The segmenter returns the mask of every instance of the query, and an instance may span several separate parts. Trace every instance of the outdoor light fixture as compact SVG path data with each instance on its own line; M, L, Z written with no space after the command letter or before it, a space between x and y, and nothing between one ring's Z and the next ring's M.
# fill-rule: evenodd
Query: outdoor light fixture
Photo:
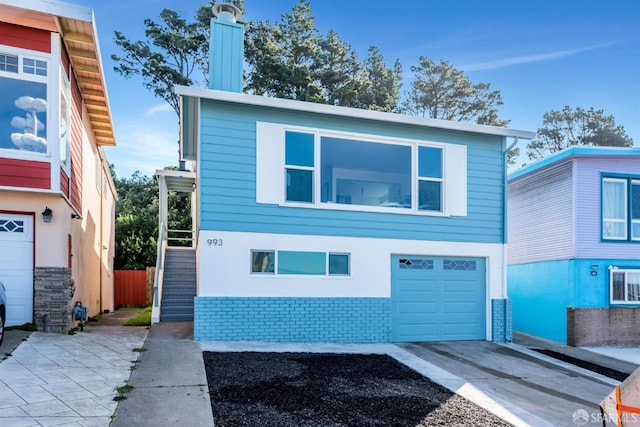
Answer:
M81 216L80 215L75 213L71 213L71 218L74 219L81 219Z
M46 223L50 223L52 218L52 211L50 208L46 207L44 208L46 209L42 212L43 220Z

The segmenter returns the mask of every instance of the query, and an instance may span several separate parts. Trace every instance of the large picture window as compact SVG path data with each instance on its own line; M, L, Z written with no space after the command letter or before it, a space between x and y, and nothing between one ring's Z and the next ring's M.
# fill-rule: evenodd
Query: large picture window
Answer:
M314 191L315 177L319 175L320 197L320 204L354 205L359 206L442 212L443 158L443 147L418 146L418 171L413 170L413 146L406 144L377 142L320 135L309 133L286 131L285 136L286 201L315 203ZM319 162L315 160L315 143L319 144ZM414 183L417 189L418 203L414 203ZM319 163L319 168L314 167Z
M257 122L256 127L256 202L306 208L378 212L405 214L429 214L455 216L467 216L467 147L463 144L453 144L436 141L408 139L284 125L273 123Z
M40 153L47 153L47 114L48 110L47 87L47 61L20 54L12 54L0 51L0 103L0 149L7 149Z
M640 269L626 269L628 270L612 268L610 271L610 302L613 304L640 304Z
M604 177L602 181L602 240L625 241L640 241L640 179L616 177Z

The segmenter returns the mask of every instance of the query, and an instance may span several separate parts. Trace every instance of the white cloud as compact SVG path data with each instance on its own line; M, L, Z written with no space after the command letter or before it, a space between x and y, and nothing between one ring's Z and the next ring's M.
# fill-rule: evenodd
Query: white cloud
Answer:
M458 68L468 71L488 70L502 68L514 65L536 62L544 62L563 58L575 55L584 52L593 50L612 45L613 43L607 44L600 44L583 48L557 51L533 55L520 56L489 61L458 66Z
M179 160L179 132L178 119L171 108L169 113L159 108L154 107L137 117L124 121L120 121L116 129L116 147L105 150L108 161L114 164L116 173L119 178L129 178L135 171L139 171L142 175L153 176L157 169L162 169L167 166L178 166ZM155 110L153 114L161 115L149 120L150 110Z
M160 104L158 104L145 110L144 115L146 117L154 115L158 113L162 113L169 112L176 114L175 113L173 109L168 103L164 102Z

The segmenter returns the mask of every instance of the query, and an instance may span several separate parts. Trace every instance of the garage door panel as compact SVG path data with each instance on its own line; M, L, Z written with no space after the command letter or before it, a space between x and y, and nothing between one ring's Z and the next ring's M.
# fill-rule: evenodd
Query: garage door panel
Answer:
M485 260L479 258L475 259L411 256L413 257L392 257L392 298L394 309L393 340L398 341L426 341L484 339L486 322L486 283Z
M436 282L432 280L419 280L419 278L414 279L406 279L401 282L398 291L401 292L417 291L422 292L431 291L435 291L436 287Z
M5 286L7 299L7 317L6 322L7 326L20 325L33 322L33 221L31 216L8 214L0 214L0 254L0 279Z

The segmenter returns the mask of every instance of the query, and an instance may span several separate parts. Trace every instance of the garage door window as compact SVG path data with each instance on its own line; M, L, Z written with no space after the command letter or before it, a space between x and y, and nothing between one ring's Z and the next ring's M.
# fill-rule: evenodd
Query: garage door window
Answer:
M20 220L0 220L0 232L15 233L24 233L24 221Z
M476 261L470 260L444 260L444 265L443 263L444 270L453 270L472 271L476 271Z

